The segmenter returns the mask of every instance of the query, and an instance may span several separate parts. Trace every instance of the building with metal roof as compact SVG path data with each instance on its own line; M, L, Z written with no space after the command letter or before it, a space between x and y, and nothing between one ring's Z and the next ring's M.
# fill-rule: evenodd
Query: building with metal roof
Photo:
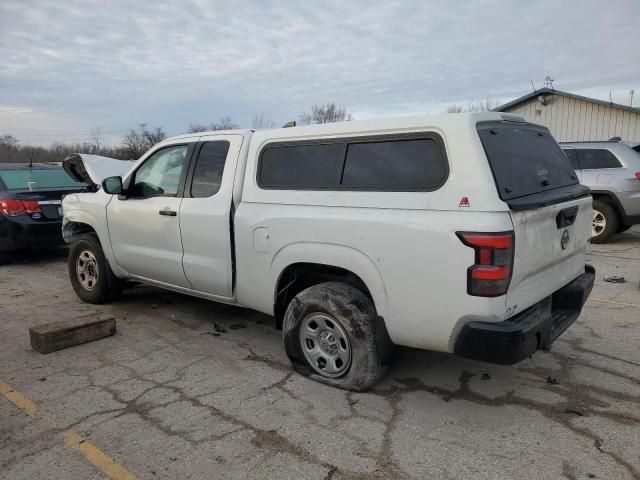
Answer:
M530 117L545 124L558 141L594 141L607 140L613 137L618 137L626 141L640 141L640 108L631 107L573 94L549 88L542 88L537 90L496 108L495 111L506 112Z

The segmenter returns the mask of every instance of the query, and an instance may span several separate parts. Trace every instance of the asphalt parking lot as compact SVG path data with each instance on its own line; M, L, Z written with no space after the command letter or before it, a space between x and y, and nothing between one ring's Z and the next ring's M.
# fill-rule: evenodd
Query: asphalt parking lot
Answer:
M112 304L97 307L81 303L68 283L64 253L40 254L0 267L0 427L0 477L16 479L105 478L104 470L114 478L273 478L284 479L401 478L535 479L560 478L639 479L640 471L640 228L636 227L605 245L590 245L588 259L597 269L597 283L580 319L556 343L550 353L540 353L516 366L493 366L438 353L409 350L372 392L351 394L306 380L291 370L271 318L256 313L145 287L137 287ZM30 326L99 311L116 315L118 334L99 341L45 355L32 352L27 331ZM624 275L628 283L604 283L604 274Z

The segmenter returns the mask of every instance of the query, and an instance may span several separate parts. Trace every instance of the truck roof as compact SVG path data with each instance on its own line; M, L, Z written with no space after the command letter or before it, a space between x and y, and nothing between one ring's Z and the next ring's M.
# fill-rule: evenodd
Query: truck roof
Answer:
M497 121L508 120L541 124L533 119L507 113L488 111L490 112L458 113L452 113L429 115L398 116L307 125L283 128L266 129L256 130L246 129L210 131L187 134L168 138L163 142L172 142L176 140L186 140L208 135L239 134L246 136L257 135L263 139L273 138L333 135L343 133L357 134L360 132L365 133L373 131L402 129L418 127L437 127L444 124L466 124L487 121Z
M190 133L167 138L159 143L172 142L178 140L187 140L202 137L200 136L214 135L233 134L250 135L255 131L250 129L235 129L233 130L220 130L206 131L194 133Z

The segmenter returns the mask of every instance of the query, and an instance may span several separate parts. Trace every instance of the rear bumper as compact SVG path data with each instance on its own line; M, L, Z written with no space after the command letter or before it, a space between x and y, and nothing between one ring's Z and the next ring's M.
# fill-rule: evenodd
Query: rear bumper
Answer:
M593 287L595 276L595 268L586 264L584 273L571 282L523 312L505 321L496 323L473 321L465 324L457 339L454 352L459 356L491 363L508 365L517 363L539 350L548 350L555 339L559 337L578 317Z
M18 222L11 219L4 218L0 218L0 252L5 252L38 247L56 246L63 243L60 221L37 222L29 221L22 221Z

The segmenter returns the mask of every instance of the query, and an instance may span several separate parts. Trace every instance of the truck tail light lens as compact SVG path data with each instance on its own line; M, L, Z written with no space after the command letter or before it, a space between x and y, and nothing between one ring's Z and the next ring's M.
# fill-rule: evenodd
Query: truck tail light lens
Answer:
M26 214L39 213L41 212L38 201L29 200L7 199L0 199L0 212L9 217L13 217Z
M502 295L507 292L511 278L514 254L514 232L491 233L457 232L458 236L465 245L474 249L475 253L475 263L468 268L467 294L476 296L493 297Z
M635 175L635 176L639 181L640 179L640 172L636 172Z

